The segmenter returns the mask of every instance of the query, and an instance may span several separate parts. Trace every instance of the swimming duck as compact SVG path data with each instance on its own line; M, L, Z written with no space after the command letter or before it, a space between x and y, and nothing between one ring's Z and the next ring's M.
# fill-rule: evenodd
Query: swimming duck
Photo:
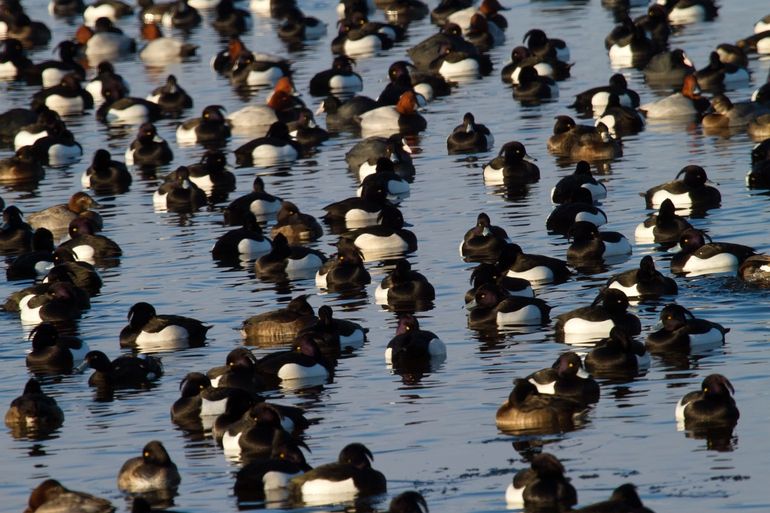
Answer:
M549 77L544 77L539 75L535 67L531 66L525 66L521 68L517 78L517 82L514 86L513 91L513 98L521 102L526 105L536 104L543 100L550 99L558 97L558 87L555 81Z
M569 106L581 113L601 112L606 106L608 102L610 94L616 94L620 100L620 104L627 107L635 108L639 107L640 101L639 94L629 88L626 79L621 73L616 73L611 76L609 80L609 85L591 88L576 95L576 100Z
M516 46L511 52L511 62L504 65L501 71L501 78L504 83L508 83L515 85L519 83L519 76L523 68L529 66L534 67L537 72L539 77L546 77L555 80L564 80L570 76L570 65L549 56L533 56L527 47L521 46Z
M644 127L644 120L637 110L633 108L622 106L618 96L611 92L608 98L608 102L604 110L596 122L606 125L612 137L617 137L634 134L640 132Z
M551 367L539 370L524 378L537 387L539 394L549 394L564 397L587 404L598 402L600 394L599 385L586 371L582 361L576 353L571 351L560 354Z
M731 330L717 323L696 317L686 308L677 304L669 304L662 309L659 316L659 329L650 333L645 342L645 346L652 352L682 352L689 353L724 344L725 334Z
M655 54L658 49L656 44L648 37L646 31L641 27L635 25L631 19L626 17L619 30L616 27L605 40L605 45L608 46L608 53L612 68L641 67L648 63Z
M676 208L697 208L703 210L720 207L721 195L718 189L710 185L705 171L702 167L695 165L689 165L684 167L678 172L674 181L667 182L649 189L643 194L648 208L660 208L662 203L666 199L670 199Z
M129 459L122 466L118 474L118 488L122 491L132 493L142 493L177 488L181 481L181 477L176 467L162 443L158 441L151 441L144 446L141 456Z
M31 151L34 153L41 164L48 165L53 167L71 164L79 160L83 153L82 147L75 139L73 134L62 124L54 124L47 131L47 135L38 139L32 144Z
M40 112L36 112L30 109L24 108L13 108L0 113L0 141L7 144L14 142L15 138L21 130L30 125L35 125L39 117L43 111L49 112L58 117L58 115L46 107L43 107ZM14 145L14 150L19 148Z
M6 271L6 276L9 281L22 279L35 279L45 275L53 264L54 238L52 233L47 228L39 228L34 231L31 243L31 251L19 255L7 264Z
M536 387L526 379L515 379L514 387L505 403L499 407L496 413L496 424L499 429L507 432L526 433L547 433L568 431L574 429L585 408L584 404L565 398L539 393Z
M62 235L68 231L70 223L79 216L93 208L99 208L102 206L87 193L83 192L77 192L70 197L67 203L55 205L36 212L30 213L27 217L29 223L34 229L41 228L45 228L51 231L56 238L61 238ZM100 219L97 212L93 213Z
M612 493L609 499L580 508L572 510L577 513L596 513L615 512L632 511L647 512L650 510L644 506L636 491L636 487L633 484L627 483L616 488Z
M44 105L61 115L74 114L81 114L86 110L93 108L94 105L92 95L82 88L79 78L74 74L71 73L64 76L58 85L48 87L34 94L31 103L31 108L34 110Z
M354 289L360 289L371 282L371 277L363 264L363 255L360 249L351 241L341 237L336 244L337 250L316 272L315 281L317 287L331 291L338 291Z
M770 54L770 28L767 30L759 31L745 38L741 39L736 42L736 46L746 53L756 52L761 55Z
M116 72L112 63L106 60L100 62L97 66L97 75L90 81L89 81L85 88L92 96L95 104L105 102L102 93L103 88L111 88L118 93L115 97L120 97L127 96L130 92L130 86L124 78Z
M511 483L506 490L506 502L509 507L519 508L523 506L527 510L566 510L577 504L577 493L564 474L565 470L561 462L551 454L543 452L533 456L530 468L520 470L514 476Z
M264 390L264 383L256 374L256 359L253 354L248 348L241 346L229 351L224 366L217 366L208 370L206 374L214 388L220 388L240 389L247 394L232 394L228 396L225 406L225 413L226 417L219 422L215 422L212 431L216 437L218 428L237 420L244 414L246 410L256 402L257 394Z
M478 214L475 226L466 232L460 247L460 253L462 257L468 261L488 262L492 262L496 261L506 243L510 243L510 239L504 229L491 224L491 220L487 214L483 212Z
M732 102L728 97L723 94L719 94L712 97L711 102L712 112L707 113L702 120L704 129L736 129L747 125L761 115L770 113L768 108L755 102L748 101L744 102Z
M91 166L86 169L81 176L81 185L92 189L98 193L110 193L115 194L127 191L132 182L131 174L128 171L125 164L111 159L110 152L104 149L99 149L94 154Z
M94 23L93 28L83 25L78 28L75 35L76 41L85 47L85 55L89 61L97 63L103 60L112 60L126 56L128 54L136 52L136 43L134 39L123 33L123 31L116 27L110 19L106 17L100 17Z
M65 17L82 14L85 8L83 0L51 0L48 5L49 13L55 16Z
M574 194L575 189L580 188L586 189L590 192L593 203L606 197L607 190L604 184L597 181L591 173L590 164L585 161L579 161L576 165L575 170L572 175L561 178L551 190L551 201L556 204L559 204L569 200Z
M607 337L613 327L618 326L624 329L629 336L638 335L641 331L641 325L638 317L628 312L628 298L623 291L616 289L605 289L596 298L590 306L578 308L566 313L556 316L555 331L558 338L562 338L569 343L573 341L585 341Z
M361 443L352 443L343 448L340 453L337 462L321 465L301 475L294 478L290 481L290 492L301 499L304 504L319 504L385 493L387 485L385 475L371 467L373 456L370 450Z
M200 143L206 145L222 145L230 136L231 131L221 106L215 105L211 105L204 108L200 117L191 119L183 122L176 130L177 143L184 144Z
M32 62L27 56L22 44L19 40L11 38L4 41L0 54L0 78L4 79L15 80L21 79L25 76L26 70L33 66ZM60 77L53 82L52 86L59 81Z
M70 222L68 232L71 238L58 246L64 248L71 250L79 260L84 260L90 263L97 262L105 263L122 255L122 250L113 240L101 235L95 235L95 229L94 222L88 218L83 216L79 216Z
M623 154L621 145L612 137L607 126L600 121L596 126L596 130L578 135L571 144L569 154L572 160L585 160L591 162L605 160L611 160L619 157Z
M40 159L36 151L30 146L26 146L18 149L13 156L6 158L0 160L0 183L9 184L35 183L44 178L45 172Z
M688 229L682 233L679 243L680 251L674 255L671 261L671 270L675 273L683 273L691 275L730 271L735 272L743 261L757 253L754 249L743 245L731 243L713 242L702 230Z
M274 87L280 79L291 76L292 72L289 61L277 55L259 52L251 52L243 48L239 53L235 54L232 64L221 72L229 74L230 79L235 85L244 84L251 86L265 86ZM215 59L214 64L216 70L217 63ZM234 51L232 46L230 52Z
M252 192L251 192L232 201L225 210L226 216L226 224L238 224L242 220L245 213L250 212L259 218L274 214L280 210L282 203L282 199L265 192L264 180L259 176L255 176L253 183Z
M638 269L634 269L620 273L608 279L607 284L607 288L615 288L621 290L630 298L653 298L665 295L677 295L678 289L675 281L671 278L663 276L660 272L655 269L654 261L650 255L645 255L641 260Z
M586 264L618 256L630 255L632 251L629 241L620 232L606 231L600 232L594 223L586 221L575 221L568 231L568 238L572 240L567 252L567 260L572 262Z
M755 285L766 287L770 274L770 258L765 255L753 255L746 259L739 267L737 275L741 281Z
M266 104L262 105L249 104L234 112L228 115L228 121L232 127L236 128L247 129L249 133L254 132L256 136L267 132L264 127L268 127L274 123L280 121L287 122L294 121L297 115L295 107L295 97L288 92L281 90L274 91L273 94L269 97Z
M397 202L404 198L409 196L410 190L409 182L396 173L394 163L389 159L381 157L376 162L374 173L368 175L361 180L362 184L357 190L357 195L361 196L365 182L367 187L378 186L384 188L387 192L387 197L390 201Z
M316 148L330 138L329 132L317 125L314 119L313 113L309 108L297 109L297 119L289 125L290 135L293 140L299 145L301 153L306 154L311 154L315 152Z
M265 279L284 279L296 275L303 275L316 272L327 259L320 251L301 246L290 246L284 234L278 233L273 238L273 244L271 252L260 257L255 264L255 271L258 277Z
M58 510L65 511L88 511L92 513L112 513L115 509L109 500L97 497L87 493L71 490L61 485L57 480L47 479L33 489L29 498L27 512L43 511L47 510L54 511Z
M248 392L238 388L222 387L213 387L208 376L198 372L190 372L184 377L179 386L180 398L175 401L171 408L171 417L173 422L187 431L203 431L210 425L211 417L224 414L227 402L234 396L239 395L251 401L252 397Z
M357 118L364 113L378 107L378 102L368 97L356 95L351 98L344 101L333 95L329 95L323 101L316 114L323 112L326 114L326 125L329 130L337 131L351 128L357 126Z
M379 304L388 304L398 307L402 305L415 305L435 301L435 290L425 276L418 272L413 270L407 258L401 258L396 261L394 269L382 280L375 291L375 301Z
M277 222L271 229L271 234L274 238L277 234L283 234L289 242L307 242L319 239L323 234L323 228L314 217L308 214L302 213L294 203L287 201L282 201L277 214Z
M331 307L324 305L318 309L318 322L302 329L297 336L310 335L317 344L324 355L330 358L337 358L343 353L349 353L354 350L361 348L365 342L368 329L355 322L334 317Z
M196 185L215 201L220 195L228 193L235 190L236 182L234 174L226 169L227 163L226 155L222 151L210 149L203 154L198 162L187 167L189 172L189 180ZM176 172L172 172L165 176L164 181L172 181L177 179Z
M705 67L695 72L695 76L701 89L709 91L721 91L727 88L733 89L741 85L747 85L750 79L748 68L722 62L718 52L712 51L709 57L709 64Z
M35 20L31 20L27 14L21 12L8 21L7 26L6 37L19 40L25 48L48 45L51 40L52 34L50 29L42 22Z
M504 295L517 296L534 297L534 294L531 283L526 279L511 277L505 274L507 270L505 264L497 264L481 263L474 268L471 274L470 282L473 287L466 292L464 299L467 308L472 307L477 290L483 285L490 284L502 289Z
M277 121L271 124L266 135L252 140L238 147L234 152L236 156L236 163L239 167L250 166L261 166L261 167L292 163L299 157L301 150L299 144L290 137L288 126L283 122Z
M497 265L508 277L524 279L530 282L543 284L550 283L561 283L570 278L571 272L564 261L556 258L535 254L524 253L519 245L512 243L507 243L502 249Z
M508 296L505 290L493 284L484 284L476 290L473 302L465 306L470 309L469 316L469 323L472 327L493 324L498 326L525 325L545 325L549 320L549 314L551 307L544 301L538 298L523 296Z
M269 388L276 388L279 382L283 382L287 386L292 386L291 381L299 380L303 382L324 383L333 375L334 363L326 359L311 334L305 333L298 336L292 343L292 349L270 353L257 361L256 365L258 375L262 377Z
M68 280L91 295L95 295L100 291L102 284L102 280L92 264L84 261L78 260L74 252L66 247L57 247L53 254L53 260L54 266L48 272L43 282L53 282L60 275L65 275Z
M381 51L391 49L400 31L395 26L384 23L369 22L365 14L359 11L354 13L351 18L340 22L338 34L331 42L332 53L351 57L375 55Z
M747 132L749 136L756 140L762 140L770 138L770 113L758 115L756 118L749 122L747 129Z
M119 0L98 0L85 7L83 13L83 17L85 25L93 26L98 18L105 17L114 22L119 18L133 14L133 8L128 4Z
M449 154L483 152L488 150L494 143L494 139L490 131L485 125L476 123L472 113L468 112L464 114L462 124L455 127L447 139L446 143Z
M638 375L649 367L650 357L642 343L634 340L622 327L616 326L610 330L608 337L597 342L595 346L585 357L585 365L587 370L598 377L608 378L612 379L633 377Z
M681 89L671 95L656 101L642 105L639 110L648 119L668 119L684 117L692 117L703 113L710 107L710 103L707 99L700 95L697 80L694 75L690 74L685 76Z
M237 472L233 489L240 502L268 500L272 502L273 496L288 487L289 482L292 478L312 469L307 463L303 454L298 445L289 441L283 440L271 448L270 456L266 458L252 459Z
M570 52L568 47L563 40L555 38L549 38L543 30L535 28L526 32L523 40L532 54L536 56L549 56L554 55L559 61L566 62L570 61Z
M446 80L453 81L479 77L489 75L492 69L492 65L488 55L479 53L471 44L473 51L461 50L457 50L448 45L442 45L436 58L431 61L428 67L430 71L441 74Z
M660 204L659 213L650 215L648 219L638 225L635 230L635 236L637 243L648 243L652 242L661 243L674 243L678 242L683 231L693 226L685 219L675 213L676 208L670 198L666 198Z
M364 227L377 224L377 220L384 208L390 205L387 199L387 191L379 183L370 183L362 189L360 197L356 196L345 199L328 205L322 208L325 212L323 219L331 225L341 225L350 229Z
M501 148L498 156L491 161L484 167L483 174L485 182L492 184L527 184L537 182L540 178L540 172L538 166L532 162L533 158L527 154L526 149L523 144L517 141L512 141L504 144Z
M24 78L28 85L41 85L45 88L49 88L60 84L66 75L70 74L74 74L78 80L85 80L85 71L81 65L76 62L76 56L80 47L76 43L69 41L62 41L57 46L59 53L60 61L50 60L44 61L24 68L23 74ZM6 51L15 46L14 43L6 43Z
M690 60L682 49L675 49L671 51L663 51L654 55L643 69L645 79L649 84L662 87L664 86L679 87L683 82L685 76L695 73L695 68Z
M345 233L341 237L350 240L362 252L365 259L369 260L399 257L417 250L417 239L413 232L403 228L406 224L400 211L392 205L384 205L377 218L377 224L361 227Z
M190 43L183 43L171 37L164 37L162 32L156 23L147 23L142 26L141 31L142 35L148 42L139 52L140 59L148 65L153 66L163 66L183 59L192 56L196 53L198 46Z
M472 6L473 2L466 0L440 0L437 6L431 10L431 22L440 26L445 24L449 15L462 9L468 8Z
M589 125L578 125L570 116L562 115L558 115L553 128L553 133L549 138L547 142L547 150L558 155L570 155L572 147L583 135L597 132L596 128Z
M482 0L478 7L472 6L455 11L447 17L447 23L451 23L456 24L465 31L470 27L470 21L475 14L481 14L502 33L508 26L507 20L499 12L509 9L504 7L496 0Z
M307 16L299 9L295 7L288 7L283 14L282 21L277 30L278 36L282 39L287 41L296 42L319 39L325 35L327 28L326 24L314 17Z
M215 8L216 16L210 23L221 35L238 35L242 34L250 28L252 24L251 14L248 11L235 7L234 0L219 0L219 2L214 4Z
M22 213L18 207L13 205L6 207L3 211L2 219L3 223L0 227L0 250L3 254L18 253L31 249L31 244L33 237L33 231L29 224L24 221Z
M192 347L203 345L206 338L206 332L212 327L205 325L196 319L175 315L157 315L153 306L145 302L140 302L133 305L128 311L128 325L120 331L120 347L176 347L180 344Z
M156 88L148 95L147 100L157 104L163 115L177 116L182 113L185 109L192 108L193 104L193 100L189 95L179 84L175 76L172 74L167 77L165 84Z
M176 178L162 183L153 194L153 203L158 209L162 209L178 212L193 212L207 204L207 200L205 192L190 179L189 170L186 166L180 166L174 173Z
M429 368L432 364L441 363L446 357L446 348L444 343L435 333L421 329L419 322L413 315L407 313L402 315L399 319L396 335L388 342L385 352L385 359L387 364L391 365L396 369L410 369Z
M158 135L155 126L151 123L145 123L139 126L136 137L130 144L125 153L125 161L127 165L135 165L141 167L148 167L152 168L170 163L173 159L173 153L166 141Z
M237 257L250 259L262 254L270 252L272 245L269 239L264 236L262 230L253 213L250 211L243 213L243 223L241 228L236 229L229 231L218 238L212 249L212 255L214 259L223 260L229 260Z
M18 127L15 133L12 137L14 148L17 150L24 146L33 145L37 140L47 136L51 132L58 128L66 128L66 126L58 113L50 109L45 105L41 105L36 112L36 117L34 121L25 125Z
M734 426L738 421L740 414L732 395L734 394L734 387L727 378L720 374L712 374L703 379L700 391L687 393L676 405L675 416L678 422L683 422L686 429L706 428L724 426Z
M692 23L700 21L712 21L718 14L719 7L715 4L713 0L656 0L658 4L663 5L668 13L669 22L673 25L678 25Z
M417 111L417 99L414 91L407 91L401 95L396 106L383 106L366 112L360 115L359 120L361 131L364 136L381 134L387 136L394 133L413 134L423 131L427 128L427 122Z
M361 182L368 175L376 172L376 164L379 158L388 158L394 163L394 171L400 176L409 180L414 174L415 170L411 156L411 149L401 134L394 134L387 138L375 136L367 138L357 143L346 153L345 157L349 170L358 176Z
M261 338L276 339L292 339L301 331L315 324L318 320L312 307L307 301L307 295L302 295L294 298L283 308L249 317L243 323L241 329L242 336L247 339L257 339Z
M35 378L30 378L25 385L22 395L13 400L4 417L5 423L12 431L15 436L26 436L33 439L46 434L56 429L62 425L64 420L64 414L55 399L45 394L42 389L39 382Z
M26 366L35 372L43 371L47 373L67 373L72 371L75 362L79 363L83 360L89 349L87 344L77 337L60 335L56 327L52 323L44 322L35 327L30 333L32 350L26 355Z
M571 196L562 203L556 206L546 220L546 227L550 232L568 235L573 225L579 222L584 222L589 223L597 227L606 224L607 220L606 214L600 209L593 205L593 196L587 189L581 188L577 188L572 191Z
M160 359L147 355L136 357L128 355L122 355L111 361L102 351L89 351L80 367L81 371L86 365L95 371L89 378L89 386L115 388L123 387L134 388L147 388L151 382L157 380L163 373L163 368Z
M439 32L432 35L407 50L407 54L418 69L422 70L426 70L431 67L431 63L441 56L443 47L464 52L475 55L479 53L476 48L462 37L462 30L456 23L446 23Z
M65 322L80 318L83 310L89 308L88 294L71 283L65 282L56 282L50 284L46 291L40 294L26 296L19 301L19 311L21 321L26 324L38 324L45 321L50 322Z

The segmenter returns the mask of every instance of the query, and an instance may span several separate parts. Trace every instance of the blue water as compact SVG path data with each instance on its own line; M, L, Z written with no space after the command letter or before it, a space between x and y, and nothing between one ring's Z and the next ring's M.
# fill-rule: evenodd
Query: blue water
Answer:
M566 107L581 90L605 83L612 73L602 41L615 22L599 2L509 2L507 42L490 53L496 69L489 77L463 85L427 107L428 130L419 137L415 154L416 178L401 211L419 238L419 250L410 260L436 287L435 309L419 314L422 326L439 334L448 346L447 362L418 380L405 379L386 368L383 352L397 325L394 314L374 304L374 288L386 271L379 263L366 264L374 279L365 296L354 299L319 293L310 279L282 287L256 280L249 264L239 269L215 266L209 253L215 239L227 229L221 225L223 202L190 215L154 212L151 197L159 181L136 172L129 193L100 197L107 235L119 243L125 252L119 266L101 271L105 285L77 326L89 345L113 357L119 354L118 335L130 306L137 301L150 301L160 313L191 315L213 325L206 347L162 354L166 374L152 390L118 392L112 402L97 402L87 382L89 372L47 379L44 390L56 397L65 414L64 426L45 441L14 439L7 430L0 437L0 487L4 511L22 510L32 487L51 476L69 487L107 497L122 510L128 508L116 486L117 469L153 438L164 442L183 479L173 509L194 512L237 511L231 478L240 465L226 460L211 438L188 437L170 422L169 410L184 374L222 364L228 351L242 343L237 329L246 317L276 308L296 294L309 293L312 306L331 305L340 317L358 321L370 329L368 343L352 357L341 360L333 382L317 390L275 392L273 399L304 407L316 423L306 432L311 466L332 461L347 442L361 441L375 453L374 466L388 477L388 494L378 505L385 510L389 496L411 488L422 492L433 512L505 511L504 490L515 471L528 465L520 451L541 446L561 459L583 505L606 498L615 486L634 481L645 504L655 511L700 511L767 510L768 425L770 396L767 291L748 289L731 276L676 278L681 291L676 300L701 316L731 327L724 348L673 363L654 358L648 373L628 382L602 382L602 397L580 430L557 435L516 437L497 431L493 414L508 395L513 379L550 365L567 347L554 341L551 325L531 333L480 333L468 328L462 301L471 266L459 260L458 241L483 210L527 251L565 258L567 240L545 234L550 188L573 167L560 165L544 148L556 114L575 114ZM740 133L728 138L704 135L700 125L656 124L624 141L624 156L602 170L609 193L602 205L610 220L607 228L629 235L646 214L639 192L672 178L684 164L701 164L722 191L723 206L692 222L715 238L770 249L764 227L770 218L767 196L744 188L752 140ZM536 27L567 41L572 51L572 78L560 84L560 99L534 107L521 107L499 79L499 70L527 30ZM303 211L320 216L323 205L354 194L357 179L349 174L343 156L357 139L347 133L324 143L319 152L287 169L259 169L270 191L298 204ZM233 111L246 101L207 66L212 55L221 48L220 37L208 26L211 13L187 38L201 47L199 58L162 69L147 69L135 56L116 62L117 71L130 81L133 95L143 96L173 73L194 97L195 107L185 117L197 116L206 104L220 104ZM718 450L675 429L674 404L714 371L730 378L742 416L728 445ZM86 151L82 162L64 169L47 169L45 180L31 192L3 188L1 197L28 213L63 201L80 188L80 176L96 149L104 147L121 157L134 131L104 128L90 113L66 121ZM292 54L274 34L275 21L257 17L244 40L249 48L290 56L298 89L305 92L311 76L331 63L329 45L336 25L332 1L302 2L303 10L328 22L330 34ZM671 38L671 47L684 47L697 67L703 67L712 46L747 36L768 5L755 1L725 2L716 21L685 27ZM520 196L507 197L504 190L484 185L481 168L507 140L520 140L538 161L543 178ZM659 268L667 272L667 256L649 246L634 245L634 255L597 275L578 275L567 283L537 290L558 314L589 303L610 274L635 266L643 254L653 253ZM0 404L10 404L30 375L23 364L28 331L13 314L0 314L0 375L5 376ZM468 110L491 129L497 142L491 151L471 158L446 155L445 138ZM376 96L385 85L387 65L436 29L425 19L410 25L407 39L382 56L358 59L357 70L364 78L364 94ZM77 22L50 18L43 2L26 2L32 18L47 21L57 41L72 34ZM3 109L26 105L35 89L16 83L0 84ZM729 94L732 99L746 99L767 75L770 61L751 58L752 84ZM174 147L175 160L157 175L198 160L202 147ZM642 320L643 336L656 321L662 303L654 302L632 308ZM623 71L644 102L656 98L636 70ZM255 168L234 169L239 183L230 200L250 190ZM176 120L158 122L161 135L173 143ZM326 234L314 247L330 253L336 236ZM0 283L1 297L25 286L26 282ZM131 35L138 34L135 17L118 22ZM50 47L31 53L34 61L51 58ZM247 101L262 103L267 92L259 91ZM234 137L227 146L232 151L247 139ZM320 102L303 95L312 110ZM273 349L255 348L259 356Z

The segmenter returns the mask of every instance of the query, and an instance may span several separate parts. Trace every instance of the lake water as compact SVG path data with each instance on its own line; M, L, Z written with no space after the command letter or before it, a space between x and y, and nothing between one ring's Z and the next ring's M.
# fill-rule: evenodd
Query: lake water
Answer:
M257 280L249 264L243 268L217 267L209 254L214 240L227 229L221 224L224 201L190 215L154 212L151 197L159 181L134 170L134 183L125 195L99 196L107 234L124 248L120 266L102 270L103 288L77 326L91 347L114 357L119 354L118 335L131 304L147 300L161 312L193 316L213 325L206 347L161 354L166 373L152 390L118 392L112 402L97 402L87 383L89 372L46 379L44 387L66 412L64 426L43 442L0 435L0 494L5 512L23 510L30 490L48 476L70 487L107 497L122 510L128 508L115 484L119 466L153 438L164 442L183 479L173 509L193 512L234 511L239 508L231 490L238 463L228 462L211 438L190 437L170 423L169 410L184 374L222 364L228 351L242 343L237 329L247 316L277 308L296 294L309 293L312 306L331 305L337 314L370 328L368 343L352 357L340 360L333 383L313 390L275 392L270 398L304 407L315 424L305 433L311 466L333 461L343 445L358 440L375 454L374 466L388 477L388 495L377 505L385 510L390 496L411 488L422 492L433 512L505 511L504 491L514 472L526 465L526 452L541 446L561 459L583 505L607 498L611 490L626 481L635 483L645 504L655 511L770 511L766 472L770 459L767 433L770 411L768 292L747 288L730 275L678 278L680 304L731 329L723 348L677 362L654 359L647 374L627 382L602 382L602 396L581 429L559 435L515 437L496 430L494 411L507 398L513 379L550 365L568 347L554 340L552 324L528 334L481 333L468 328L462 299L472 265L459 260L458 241L483 210L528 252L565 258L567 241L544 231L551 187L573 167L560 165L544 148L556 115L575 113L566 107L582 89L605 84L612 72L602 41L615 22L599 1L509 1L507 42L490 53L496 68L490 77L464 84L426 108L428 130L420 136L415 157L416 177L402 211L419 239L419 251L409 260L436 286L435 308L419 314L423 328L437 332L448 346L447 362L419 379L400 377L387 368L382 354L397 325L394 314L374 304L374 288L386 271L378 262L367 264L374 281L359 298L319 293L312 279L279 286ZM624 141L624 156L603 171L609 195L602 205L610 220L606 228L629 235L646 214L639 192L672 178L686 164L701 164L722 191L723 206L692 222L715 238L770 249L765 227L770 217L769 196L744 187L752 141L743 133L726 138L705 135L699 125L657 124ZM572 78L561 83L559 100L523 108L499 80L499 70L527 30L536 26L568 42L572 52ZM318 216L326 204L354 194L357 179L348 173L343 154L358 140L347 133L325 143L316 154L286 169L260 169L268 189ZM133 95L144 96L173 72L196 102L185 117L197 116L206 104L220 104L233 111L246 100L208 67L209 60L223 44L206 20L187 37L200 47L199 58L150 71L135 56L116 62L117 71L130 81ZM63 201L80 188L80 176L96 149L104 147L121 157L135 130L105 129L91 113L66 120L86 152L82 162L63 169L47 169L45 180L31 192L3 188L1 197L28 213ZM741 417L730 441L717 446L675 430L674 405L710 373L723 373L734 384ZM290 56L298 90L306 92L310 76L331 64L329 48L335 25L333 1L301 2L303 10L328 22L329 35L291 54L274 33L276 21L257 17L244 39L250 49ZM767 3L756 0L724 3L715 22L687 26L671 37L671 47L683 47L699 69L705 65L711 47L750 35L754 21L766 14ZM504 190L483 184L481 168L509 140L521 140L540 165L542 179L521 194L506 195ZM668 273L668 255L635 243L632 257L597 275L579 274L566 283L537 290L556 315L591 302L608 275L636 266L642 255L652 253L659 268ZM30 376L24 365L27 330L13 314L0 314L0 372L4 377L0 402L8 406ZM364 94L376 96L384 86L388 63L403 57L405 49L436 31L427 18L410 25L407 39L382 56L358 59L357 70L364 78ZM496 143L492 151L469 158L446 155L445 138L467 110L493 131ZM43 1L26 2L31 17L49 23L56 41L71 36L78 22L50 18ZM3 109L26 105L35 89L15 82L0 85ZM744 100L766 79L770 61L751 58L752 84L729 95ZM174 164L158 170L158 175L198 160L202 147L175 147ZM643 337L656 321L663 301L632 307L643 323ZM623 71L644 102L656 97L636 69ZM236 169L238 184L228 201L250 190L255 168ZM157 122L161 135L173 143L176 120ZM330 253L337 236L326 234L314 247ZM25 282L1 283L0 297L26 286ZM138 34L135 17L118 22L130 35ZM31 53L35 62L52 57L50 47ZM247 139L234 137L226 148L234 150ZM261 90L247 101L263 103L266 92ZM320 101L303 94L313 110ZM258 356L275 349L256 348Z

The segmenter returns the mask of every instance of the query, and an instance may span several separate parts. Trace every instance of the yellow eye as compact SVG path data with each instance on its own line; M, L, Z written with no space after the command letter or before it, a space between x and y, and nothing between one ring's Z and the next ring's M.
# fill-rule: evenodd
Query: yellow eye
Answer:
M204 119L208 119L209 118L209 114L208 113L204 113L203 116Z
M570 363L569 362L568 367L574 367L574 363Z
M147 451L146 450L143 454L144 457L146 458L150 456L150 453Z
M285 453L280 453L279 456L280 459L285 459L286 455L285 457Z

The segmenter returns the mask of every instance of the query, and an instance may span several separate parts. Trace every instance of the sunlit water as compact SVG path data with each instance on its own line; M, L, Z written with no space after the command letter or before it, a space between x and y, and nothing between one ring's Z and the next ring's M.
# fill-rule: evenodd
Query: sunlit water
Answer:
M117 337L132 303L148 300L162 313L188 314L213 325L206 347L162 354L166 374L152 390L117 392L112 402L96 402L87 382L89 372L45 380L45 390L55 397L66 414L63 427L43 442L12 438L8 430L0 439L0 484L4 511L22 511L31 488L47 477L107 498L126 509L115 482L119 466L152 438L164 442L183 478L174 509L188 511L235 511L238 507L231 488L239 464L228 462L211 438L188 437L170 422L169 410L184 374L222 364L227 353L242 342L237 330L245 317L275 308L299 293L310 293L313 306L330 304L340 316L360 322L370 329L368 343L352 357L340 360L334 382L316 390L276 392L272 398L304 407L315 423L305 434L312 466L333 460L342 447L353 440L365 443L375 454L374 466L388 477L389 496L414 487L424 494L433 512L505 511L504 490L514 472L527 464L519 451L542 445L562 460L583 504L605 499L619 483L635 482L646 505L657 511L770 510L767 490L769 398L767 292L749 289L730 276L679 278L679 302L702 316L731 327L724 347L679 363L653 359L649 372L629 382L602 382L602 397L580 430L559 435L515 437L497 431L493 414L508 395L513 379L549 365L567 346L555 342L551 326L526 334L481 334L468 328L462 300L471 266L459 260L458 241L483 209L527 251L565 258L567 240L545 234L550 188L573 167L559 165L544 147L556 114L575 114L566 107L578 91L605 83L612 72L602 41L613 25L613 15L598 2L509 2L507 42L490 53L496 68L490 77L465 84L427 107L428 130L419 138L414 184L401 209L419 238L419 250L410 260L436 287L435 309L419 314L423 327L439 334L447 344L447 361L431 374L402 378L386 368L383 353L396 325L395 315L374 304L374 288L386 271L377 263L367 264L374 281L358 299L318 293L311 278L280 287L256 280L251 268L217 267L209 254L215 238L226 230L221 224L224 201L190 215L154 212L151 196L159 181L136 172L129 193L99 197L108 235L124 248L120 266L101 271L105 285L77 326L89 345L114 357L120 352ZM639 192L671 178L687 163L701 164L722 191L724 206L693 222L715 238L767 249L768 197L744 188L752 143L744 133L726 139L704 135L700 126L657 124L624 141L624 156L606 169L603 177L610 193L602 206L611 221L606 227L629 235L646 214ZM572 51L572 78L560 84L560 99L539 106L523 108L500 81L499 70L527 30L536 26L567 41ZM344 154L357 139L347 133L325 143L318 153L286 169L260 169L269 191L294 201L304 211L319 216L324 205L353 194L358 184L345 165ZM143 96L173 73L194 97L196 106L185 117L197 116L206 104L220 104L233 111L246 101L207 65L222 41L208 24L211 14L188 38L201 47L199 58L162 69L147 69L135 56L116 63L117 71L130 81L134 96ZM718 447L676 431L674 404L714 371L726 375L735 386L741 418L728 445ZM91 112L66 121L86 151L82 162L64 169L47 169L45 180L33 191L2 190L4 200L28 213L63 200L80 188L80 176L95 150L104 146L121 157L135 130L109 129L97 123ZM303 9L329 23L329 35L291 55L274 34L275 21L258 17L244 39L250 49L290 55L298 89L305 92L311 75L331 64L329 46L335 26L332 1L302 2ZM684 47L698 68L704 66L712 46L747 36L768 5L757 1L724 3L717 21L686 27L671 38L671 47ZM518 196L484 184L481 168L507 140L520 140L539 163L542 180ZM608 275L632 267L654 247L635 245L633 256L598 275L579 274L567 283L537 290L558 314L591 302ZM19 394L30 375L24 365L27 331L13 314L2 314L0 357L4 406ZM467 110L492 129L497 144L490 152L471 158L446 156L445 138ZM357 61L367 95L376 96L385 84L387 65L436 29L425 19L410 25L407 39L386 54ZM57 41L72 34L77 22L50 18L42 1L26 3L32 18L49 22ZM26 105L35 88L11 82L2 85L3 109ZM768 76L768 61L751 60L752 84L730 95L744 100ZM203 149L174 146L175 161L157 174L197 161ZM646 331L656 322L661 302L634 307ZM641 94L643 103L655 98L637 70L624 70L631 86ZM251 189L254 168L235 169L239 185L229 200ZM160 134L173 143L176 120L159 121ZM336 236L326 234L315 247L331 253ZM26 285L24 281L0 284L1 297ZM118 23L128 34L137 35L135 17ZM653 253L659 267L667 272L669 255ZM49 47L32 53L35 61L51 58ZM231 151L248 139L234 137L227 146ZM266 92L260 91L247 101L263 102ZM314 109L319 101L304 94L305 101Z

